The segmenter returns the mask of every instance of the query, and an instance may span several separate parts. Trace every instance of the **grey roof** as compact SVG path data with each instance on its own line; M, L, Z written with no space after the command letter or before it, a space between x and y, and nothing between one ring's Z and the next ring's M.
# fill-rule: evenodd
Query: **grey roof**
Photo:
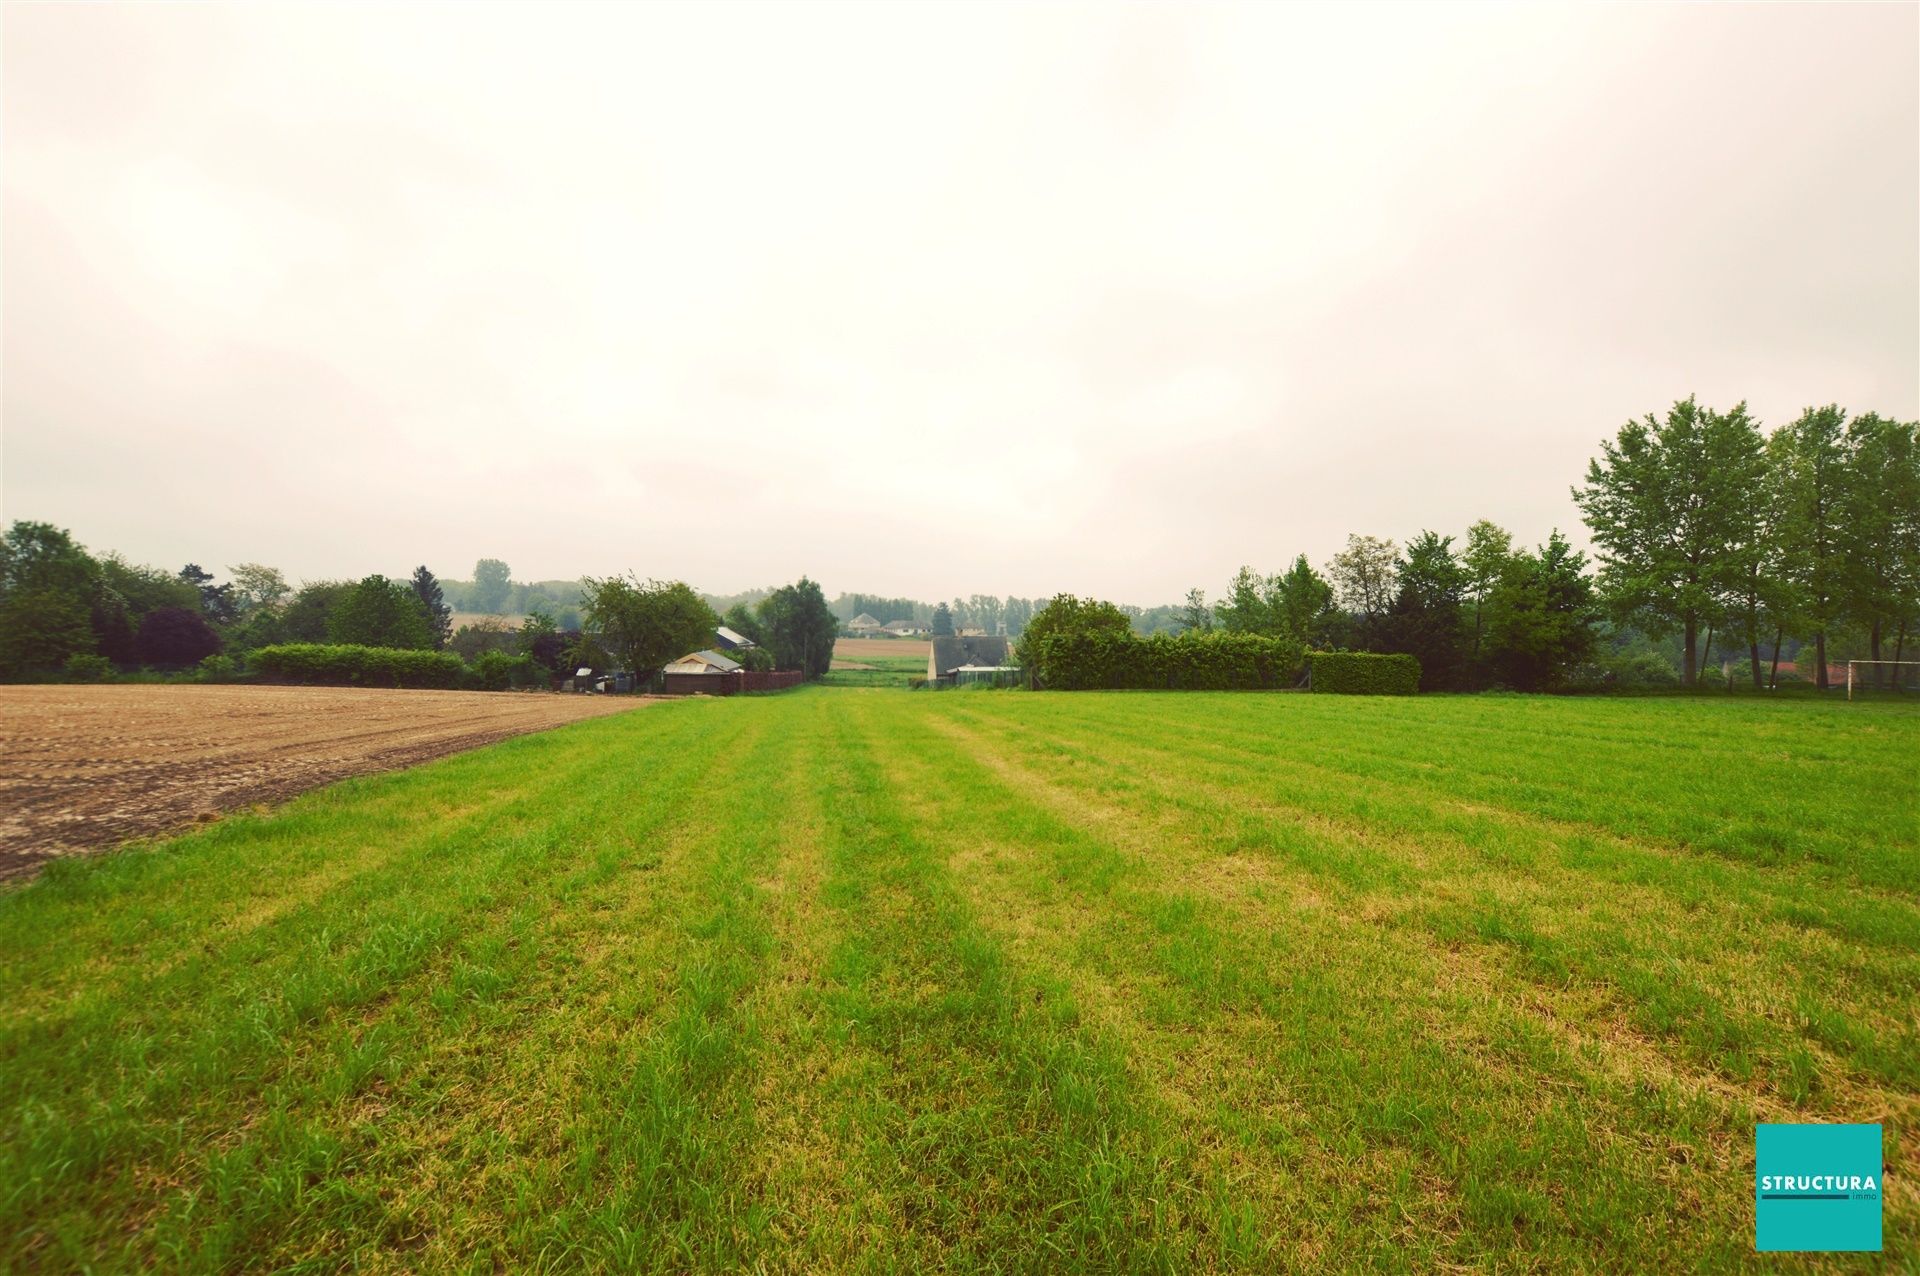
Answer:
M877 628L881 627L879 622L868 613L862 612L847 623L849 628Z
M710 650L704 650L682 657L674 663L693 659L697 659L723 672L733 672L742 668L741 664L718 652Z
M751 649L756 645L752 640L726 626L722 625L716 628L716 636L721 643L732 649Z
M998 667L1009 664L1009 643L1005 637L973 636L941 636L933 638L928 677L946 676L961 667L969 665Z

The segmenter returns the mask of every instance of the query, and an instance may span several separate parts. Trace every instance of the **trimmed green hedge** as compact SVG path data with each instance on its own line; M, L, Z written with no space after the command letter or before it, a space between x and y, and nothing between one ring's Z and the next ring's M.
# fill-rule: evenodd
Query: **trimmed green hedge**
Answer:
M470 689L490 691L547 686L550 680L546 671L528 655L511 655L491 650L481 654L465 672L460 685Z
M257 649L248 655L248 666L266 677L296 682L326 685L455 689L469 677L469 670L456 654L419 650L303 643L274 645Z
M1290 639L1243 633L1191 633L1141 638L1129 633L1079 631L1055 634L1021 647L1020 658L1035 674L1040 685L1053 690L1121 689L1228 690L1274 689L1291 685L1302 658L1302 645Z
M1327 651L1311 653L1311 691L1328 693L1410 695L1418 691L1422 668L1417 659L1409 654L1390 654Z

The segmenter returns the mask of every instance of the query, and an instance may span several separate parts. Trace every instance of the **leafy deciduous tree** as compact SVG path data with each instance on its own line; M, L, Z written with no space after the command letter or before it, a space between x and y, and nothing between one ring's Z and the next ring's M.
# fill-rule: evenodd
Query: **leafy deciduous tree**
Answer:
M1379 642L1381 620L1392 605L1396 588L1397 548L1392 540L1350 533L1345 549L1333 557L1329 564L1328 575L1340 604L1353 614L1358 624L1363 645L1373 647Z
M1679 627L1683 637L1683 682L1690 687L1697 683L1699 627L1711 619L1726 581L1739 577L1740 561L1736 548L1744 536L1751 493L1758 480L1763 441L1743 402L1725 414L1701 407L1693 397L1675 403L1663 421L1652 415L1626 424L1589 465L1586 485L1573 491L1600 552L1603 584L1617 614L1657 636Z
M643 580L631 576L585 579L585 615L589 624L609 651L638 679L649 679L666 665L684 654L710 646L718 619L709 605L687 584L677 581Z
M830 666L839 623L816 583L803 576L799 581L776 590L759 604L758 616L778 669L801 670L807 679L817 679L825 674Z
M148 613L139 624L137 648L142 663L156 667L174 669L190 667L222 650L222 640L199 611L185 607L162 607Z
M504 561L492 558L483 558L477 561L474 571L474 581L470 596L474 609L482 613L499 614L504 610L513 590L509 566Z
M328 637L332 643L403 649L432 650L433 639L414 593L409 586L375 573L364 578L348 589L333 609L327 621Z

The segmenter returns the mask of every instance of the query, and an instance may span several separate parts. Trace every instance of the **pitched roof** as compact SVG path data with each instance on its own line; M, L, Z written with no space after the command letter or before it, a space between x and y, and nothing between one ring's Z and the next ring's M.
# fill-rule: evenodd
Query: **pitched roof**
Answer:
M929 677L943 677L966 665L999 667L1009 664L1009 642L1003 637L971 636L940 636L932 639L932 649L929 660Z
M733 649L749 649L757 645L750 639L726 626L717 626L715 633L718 640L724 645Z
M862 612L847 623L849 628L880 628L880 623L868 613Z
M697 662L723 673L730 673L743 668L740 663L712 650L702 650L684 656L673 662L674 666Z

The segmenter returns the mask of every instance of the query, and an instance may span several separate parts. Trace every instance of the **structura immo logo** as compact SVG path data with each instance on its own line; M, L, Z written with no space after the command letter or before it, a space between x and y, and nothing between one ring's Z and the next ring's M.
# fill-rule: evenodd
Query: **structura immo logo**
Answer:
M1755 1248L1760 1251L1878 1251L1882 1249L1882 1127L1876 1124L1761 1124L1756 1127L1756 1181Z

